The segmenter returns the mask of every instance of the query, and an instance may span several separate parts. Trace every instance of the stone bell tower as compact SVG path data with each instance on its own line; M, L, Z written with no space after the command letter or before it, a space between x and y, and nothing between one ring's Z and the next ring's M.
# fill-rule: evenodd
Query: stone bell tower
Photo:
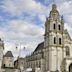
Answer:
M52 6L52 10L51 10L48 18L46 18L45 27L45 34L44 41L45 39L44 43L45 41L44 46L46 49L45 55L47 56L45 56L46 58L45 57L46 63L46 71L60 71L61 61L62 63L63 57L63 36L64 26L63 17L60 16L58 11L57 8L56 4L53 4Z

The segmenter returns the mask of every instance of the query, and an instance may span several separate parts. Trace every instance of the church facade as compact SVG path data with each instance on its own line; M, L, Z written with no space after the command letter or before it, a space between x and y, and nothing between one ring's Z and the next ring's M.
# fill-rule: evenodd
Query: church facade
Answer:
M44 42L40 43L35 50L30 56L26 56L24 60L24 65L23 63L24 69L29 68L33 68L31 69L35 70L35 68L40 68L41 70L41 72L48 72L46 71L55 72L57 71L62 72L72 72L72 40L67 30L64 29L64 21L63 16L60 16L59 12L58 12L56 4L54 4L53 3L52 8L50 12L49 17L46 18L45 27Z

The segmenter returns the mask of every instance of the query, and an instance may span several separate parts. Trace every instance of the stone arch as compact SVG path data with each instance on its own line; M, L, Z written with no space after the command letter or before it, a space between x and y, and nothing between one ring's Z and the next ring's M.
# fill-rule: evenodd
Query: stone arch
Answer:
M69 72L72 72L72 62L69 66Z

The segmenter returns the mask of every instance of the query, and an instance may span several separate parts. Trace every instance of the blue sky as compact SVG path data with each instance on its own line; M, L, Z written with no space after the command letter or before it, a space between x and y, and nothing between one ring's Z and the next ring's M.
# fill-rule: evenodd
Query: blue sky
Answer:
M0 37L4 40L5 46L5 48L4 53L8 51L9 50L11 50L16 57L19 53L20 47L21 44L21 56L26 56L24 55L29 54L36 48L37 44L43 41L44 29L45 31L44 26L44 25L46 18L47 17L48 17L52 5L54 0L0 0ZM65 29L68 29L70 35L72 36L72 27L71 29L72 25L72 0L55 0L55 2L57 5L57 7L60 13L60 15L63 15L64 17L65 25ZM16 46L18 46L18 50L15 49ZM26 50L23 50L24 47L26 47Z

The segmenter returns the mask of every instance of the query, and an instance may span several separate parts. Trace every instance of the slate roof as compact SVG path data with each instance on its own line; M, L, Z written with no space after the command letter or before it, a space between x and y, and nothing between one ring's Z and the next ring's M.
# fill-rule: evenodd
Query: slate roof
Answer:
M13 55L11 51L9 51L3 56L6 57L13 57Z
M39 44L38 45L35 50L34 52L35 52L44 48L44 42L42 42Z

